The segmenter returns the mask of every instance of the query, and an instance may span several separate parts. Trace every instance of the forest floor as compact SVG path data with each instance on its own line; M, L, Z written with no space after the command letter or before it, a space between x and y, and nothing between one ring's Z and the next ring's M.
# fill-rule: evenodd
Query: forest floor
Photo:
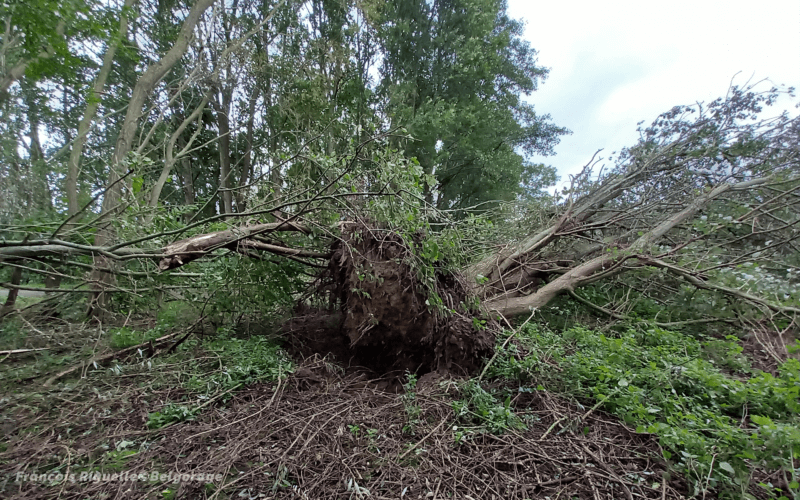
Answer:
M687 486L680 477L668 472L655 436L636 432L615 417L538 387L501 378L475 383L475 379L394 374L378 377L363 369L345 368L318 356L293 359L269 337L189 338L171 353L164 351L150 359L146 348L133 350L128 357L88 364L44 387L45 380L72 365L144 339L136 331L151 339L163 333L155 323L144 321L120 329L66 325L3 332L3 344L17 348L47 345L54 349L3 359L0 423L4 435L0 450L0 495L4 498L293 498L552 499L685 498Z

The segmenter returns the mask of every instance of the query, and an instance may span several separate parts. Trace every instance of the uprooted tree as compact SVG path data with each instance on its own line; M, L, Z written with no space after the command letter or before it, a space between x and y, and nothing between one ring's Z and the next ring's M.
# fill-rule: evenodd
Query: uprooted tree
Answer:
M437 209L430 204L434 182L417 163L392 147L393 130L352 144L350 152L328 160L320 174L296 185L252 193L244 211L183 223L180 216L163 219L159 228L129 190L127 205L112 219L88 212L79 223L74 216L53 228L17 231L22 237L0 242L0 260L10 268L72 280L73 287L47 290L55 296L107 294L120 301L138 301L154 290L177 298L237 311L238 316L294 306L294 317L283 327L310 349L325 350L376 368L420 370L474 370L494 345L489 331L497 320L544 311L557 300L573 301L597 314L622 321L641 317L661 326L734 324L754 337L775 360L786 358L797 336L800 313L800 120L786 116L761 119L762 107L772 104L781 92L732 87L726 97L707 104L675 107L642 131L639 142L604 164L594 160L557 196L499 205L491 211ZM93 245L92 233L112 227L115 240ZM12 290L25 289L18 281L1 285ZM651 317L642 317L641 304L647 303ZM99 271L116 279L95 279Z

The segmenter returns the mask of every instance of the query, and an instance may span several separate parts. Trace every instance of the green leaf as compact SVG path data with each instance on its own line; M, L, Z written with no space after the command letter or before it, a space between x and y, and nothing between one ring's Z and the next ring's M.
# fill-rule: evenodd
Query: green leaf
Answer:
M757 415L751 415L751 420L759 426L768 425L772 424L772 420L770 418Z
M138 194L142 189L143 185L143 177L139 176L138 177L134 177L132 180L132 190L134 194Z
M720 462L719 464L719 468L731 474L734 474L735 472L734 468L727 462Z

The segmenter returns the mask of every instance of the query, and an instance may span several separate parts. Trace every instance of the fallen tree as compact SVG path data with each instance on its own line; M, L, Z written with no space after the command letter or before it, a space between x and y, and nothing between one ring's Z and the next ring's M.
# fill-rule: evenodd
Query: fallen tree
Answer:
M797 334L800 269L797 242L800 232L800 121L783 116L759 120L760 108L774 101L779 92L732 88L727 97L706 105L675 107L641 132L640 143L620 153L608 168L597 170L599 160L587 165L560 197L521 210L502 207L490 216L498 222L491 229L481 228L469 242L460 236L465 223L430 207L419 193L420 181L411 164L395 178L358 168L358 152L311 196L302 200L282 200L227 219L228 228L199 234L155 247L146 245L205 227L210 220L101 247L53 236L0 242L0 259L12 265L31 261L43 265L77 255L101 256L115 262L140 261L145 275L219 258L223 251L263 260L265 253L290 258L303 265L325 269L311 288L298 294L302 327L289 325L290 331L331 329L311 325L322 310L338 318L334 328L346 349L361 351L360 358L398 369L433 368L450 362L468 371L492 347L473 318L511 317L544 310L557 298L566 297L615 320L628 320L635 301L619 298L633 293L661 306L667 324L731 323L773 331L783 357ZM587 299L580 290L602 285L604 292ZM474 340L449 350L445 345L460 343L469 331ZM278 233L302 237L288 242L274 239ZM136 272L110 266L105 272ZM261 220L280 214L275 223ZM354 193L353 181L365 188ZM473 296L481 307L472 307ZM309 311L309 300L318 306Z

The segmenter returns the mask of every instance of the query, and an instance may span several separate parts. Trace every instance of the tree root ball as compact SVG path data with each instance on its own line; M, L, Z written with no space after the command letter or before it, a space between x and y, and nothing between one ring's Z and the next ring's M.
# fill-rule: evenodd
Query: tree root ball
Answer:
M399 234L386 229L354 223L344 227L342 238L334 242L328 268L320 275L312 299L297 305L294 316L282 328L302 354L331 354L341 362L354 366L362 366L379 373L402 372L425 373L436 371L441 373L468 374L476 372L486 357L491 356L494 346L494 332L499 326L494 321L479 322L488 325L477 328L472 315L464 306L468 290L457 275L438 273L432 286L424 287L410 263L414 257L410 247ZM448 312L435 313L427 303L426 290L435 290ZM415 248L424 236L417 235Z

